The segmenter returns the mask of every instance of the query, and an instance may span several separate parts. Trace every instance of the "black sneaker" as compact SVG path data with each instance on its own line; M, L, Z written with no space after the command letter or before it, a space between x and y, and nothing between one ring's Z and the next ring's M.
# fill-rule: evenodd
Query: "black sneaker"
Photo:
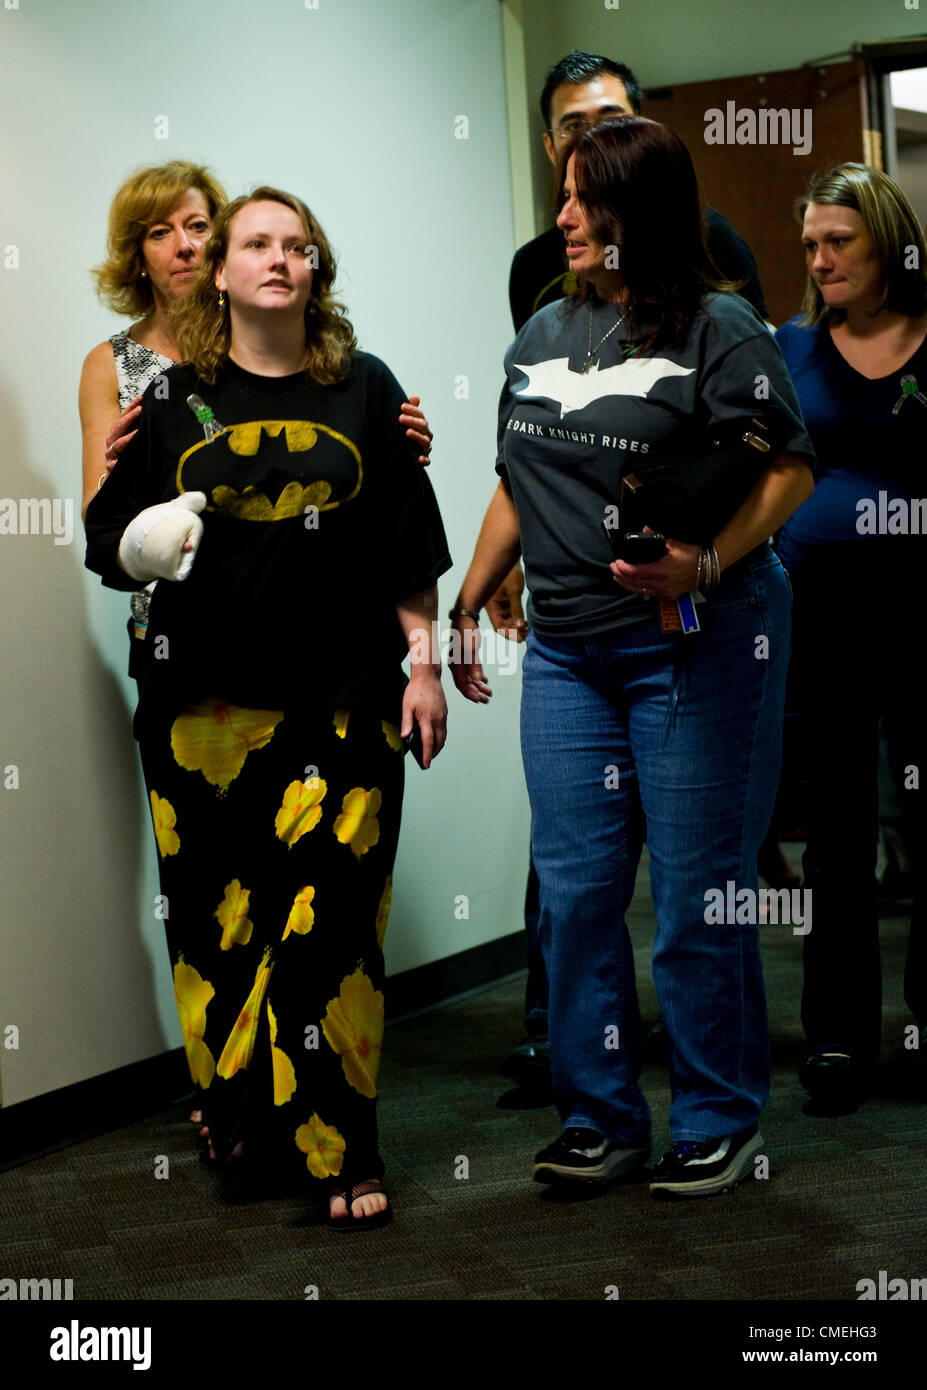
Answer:
M753 1160L762 1150L764 1141L754 1125L738 1133L705 1142L676 1141L654 1170L649 1186L653 1196L697 1197L713 1195L732 1188L755 1170Z
M650 1156L649 1147L623 1147L604 1138L598 1131L583 1127L571 1127L564 1130L555 1142L539 1152L535 1158L534 1180L541 1182L553 1182L564 1180L599 1182L612 1180L643 1166Z

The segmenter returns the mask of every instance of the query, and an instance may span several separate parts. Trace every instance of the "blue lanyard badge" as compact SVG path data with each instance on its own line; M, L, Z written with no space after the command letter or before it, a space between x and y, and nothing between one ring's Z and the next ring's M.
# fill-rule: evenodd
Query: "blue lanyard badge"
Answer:
M690 593L680 595L676 600L661 599L659 603L661 630L665 632L679 632L683 634L689 634L700 630L700 625L695 609L694 595Z

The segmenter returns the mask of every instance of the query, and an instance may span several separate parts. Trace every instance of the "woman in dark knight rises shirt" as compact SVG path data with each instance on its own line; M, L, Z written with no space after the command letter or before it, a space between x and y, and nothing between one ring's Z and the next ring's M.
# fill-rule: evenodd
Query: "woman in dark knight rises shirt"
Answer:
M540 934L550 981L551 1082L562 1122L562 1135L535 1157L536 1180L607 1181L640 1167L650 1156L650 1113L638 1083L642 1040L626 911L632 895L646 825L656 926L652 966L661 1011L671 1043L671 1147L649 1180L655 1195L704 1196L735 1184L750 1173L762 1146L757 1120L769 1093L769 1039L755 912L717 920L707 908L729 887L755 901L757 852L772 811L779 768L790 602L787 581L767 539L810 493L813 454L778 347L757 313L736 294L721 293L702 244L696 180L687 149L663 125L633 117L600 123L573 143L560 165L561 216L568 258L583 287L567 300L543 308L525 325L506 356L507 381L500 402L498 471L501 476L453 614L463 634L523 549L531 606L523 675L522 747L532 813L532 854L540 877ZM650 562L615 561L603 526L617 508L619 529L662 528L655 459L678 459L692 492L692 525L684 512L666 536L667 554ZM729 486L699 484L715 434L762 430L776 443ZM454 666L455 682L468 699L484 702L490 693L476 654ZM628 528L620 481L632 473L654 509Z

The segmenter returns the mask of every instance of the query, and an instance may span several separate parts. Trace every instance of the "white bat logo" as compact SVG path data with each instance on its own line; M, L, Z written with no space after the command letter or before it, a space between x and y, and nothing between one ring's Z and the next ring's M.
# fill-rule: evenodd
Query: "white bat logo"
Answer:
M601 371L595 363L588 373L570 371L569 358L563 357L529 365L515 364L528 378L527 384L513 392L524 398L544 397L560 404L560 419L569 413L583 408L593 401L611 395L635 396L645 398L657 381L668 377L692 375L695 369L686 369L667 359L660 357L633 358Z

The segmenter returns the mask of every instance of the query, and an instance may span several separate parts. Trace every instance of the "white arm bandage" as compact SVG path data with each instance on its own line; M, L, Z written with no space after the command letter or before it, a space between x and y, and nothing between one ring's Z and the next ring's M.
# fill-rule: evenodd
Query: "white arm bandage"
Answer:
M182 494L171 501L147 508L130 522L119 544L119 560L123 568L132 578L144 583L154 579L181 581L188 576L203 532L203 524L199 514L206 505L206 496L201 490ZM192 549L184 553L183 546L187 540L192 541Z

